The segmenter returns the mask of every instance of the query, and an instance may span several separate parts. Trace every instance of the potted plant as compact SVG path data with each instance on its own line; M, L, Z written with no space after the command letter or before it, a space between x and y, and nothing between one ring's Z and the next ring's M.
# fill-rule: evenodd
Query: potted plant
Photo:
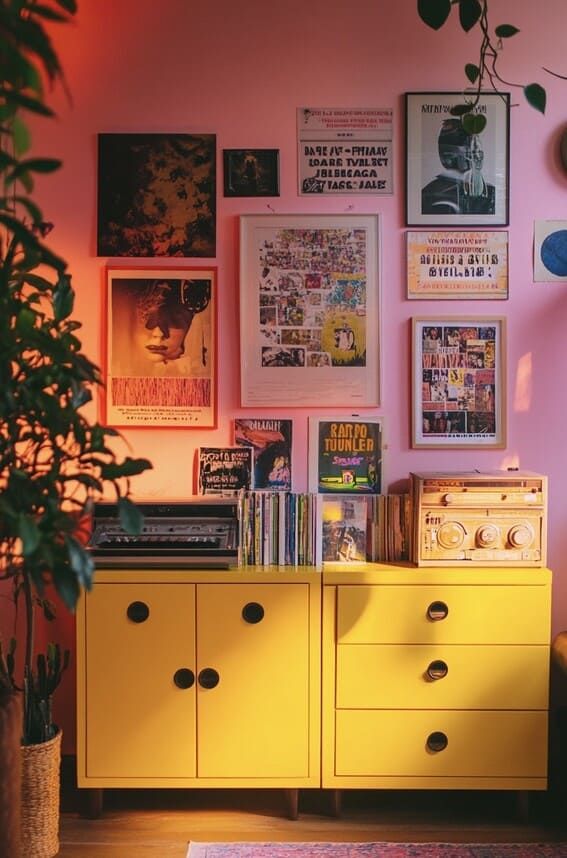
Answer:
M43 749L60 741L60 734L52 724L50 702L67 660L54 645L37 656L34 643L34 617L38 609L49 615L49 588L53 588L72 611L82 590L91 588L95 564L85 546L84 526L95 500L112 494L118 503L122 527L131 533L140 529L143 519L130 497L130 479L152 466L147 460L118 454L119 433L90 419L84 410L102 382L99 368L84 355L78 334L82 324L72 318L74 294L66 262L47 246L45 239L50 229L32 196L37 175L53 173L61 164L57 159L28 156L30 137L25 115L52 116L44 96L44 82L63 81L62 71L48 32L54 23L68 22L76 12L76 0L0 0L0 569L0 586L12 587L17 604L24 606L17 635L23 642L5 644L0 669L0 689L22 691L24 716L21 734L23 747ZM27 857L57 854L58 842L46 846L47 835L41 835L37 845L28 838L25 820L22 826L22 853ZM43 775L37 801L45 803L47 775ZM56 761L58 801L58 765Z

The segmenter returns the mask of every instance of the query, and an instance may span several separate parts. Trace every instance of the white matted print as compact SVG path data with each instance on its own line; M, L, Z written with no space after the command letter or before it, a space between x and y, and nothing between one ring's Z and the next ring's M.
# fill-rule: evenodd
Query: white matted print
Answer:
M535 222L534 237L534 282L567 282L567 220L546 220Z
M315 406L320 405L346 407L377 406L380 398L379 273L379 215L245 215L240 218L240 302L241 406Z
M505 319L498 317L428 317L412 319L412 447L454 447L503 448L506 442L505 385Z
M422 231L407 231L407 299L479 300L508 299L508 233L504 231L469 231L465 232L444 230L432 232Z
M464 101L462 93L440 92L406 93L406 222L408 226L422 226L433 225L454 227L489 226L507 226L509 218L509 93L482 93L475 111L487 118L483 132L469 135L464 129L459 118L451 115L451 109Z

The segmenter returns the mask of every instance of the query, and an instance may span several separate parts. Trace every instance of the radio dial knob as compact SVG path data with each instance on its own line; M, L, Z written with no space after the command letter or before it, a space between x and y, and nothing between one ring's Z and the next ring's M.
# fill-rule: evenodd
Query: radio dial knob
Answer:
M515 548L524 548L532 543L534 536L532 529L526 524L521 525L517 525L511 528L508 534L508 540L511 546Z
M446 493L443 498L443 502L448 505L454 503L455 499L455 497L453 493Z
M492 547L498 542L498 530L494 525L488 524L479 528L476 533L476 538L477 544L481 547Z
M451 549L459 548L463 544L465 536L464 528L457 522L448 522L440 526L437 535L437 539L439 544L442 548Z

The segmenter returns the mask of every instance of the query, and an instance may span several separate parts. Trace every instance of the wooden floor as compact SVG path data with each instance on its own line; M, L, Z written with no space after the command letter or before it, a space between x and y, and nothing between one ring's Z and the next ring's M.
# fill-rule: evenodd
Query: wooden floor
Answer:
M347 791L343 793L340 818L330 817L330 794L320 790L301 790L298 820L287 819L283 790L246 790L119 790L106 792L103 815L97 819L80 818L80 801L75 791L64 797L60 828L61 858L185 858L188 840L203 841L387 841L410 842L567 842L567 814L562 812L567 806L549 794L531 793L526 817L526 806L514 792Z

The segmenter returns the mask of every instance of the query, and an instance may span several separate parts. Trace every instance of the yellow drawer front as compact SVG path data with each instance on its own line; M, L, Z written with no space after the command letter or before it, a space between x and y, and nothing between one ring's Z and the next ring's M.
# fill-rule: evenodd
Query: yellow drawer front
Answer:
M209 585L199 584L197 606L199 620L197 641L199 671L213 667L219 674L219 684L210 689L197 687L199 728L198 776L211 778L246 777L307 777L309 773L309 589L307 584L262 584ZM265 612L260 622L248 623L243 620L243 607L250 603L260 604Z
M423 586L379 585L375 586L339 586L337 590L337 637L339 643L495 643L548 644L550 637L550 588L546 586L467 586L439 585Z
M397 709L548 709L549 648L544 646L482 646L364 645L338 645L337 650L336 707L344 709L362 708Z
M547 777L547 712L513 712L399 711L341 710L336 713L336 738L335 775L340 776L383 776L452 777ZM440 739L439 733L447 737L447 746L442 750L428 750L428 739L434 746Z
M180 669L195 671L195 587L187 584L102 584L86 596L86 774L90 777L190 777L196 774L195 685L183 689L175 684L174 677ZM149 612L147 619L137 622L128 618L128 608L136 603L146 605Z

